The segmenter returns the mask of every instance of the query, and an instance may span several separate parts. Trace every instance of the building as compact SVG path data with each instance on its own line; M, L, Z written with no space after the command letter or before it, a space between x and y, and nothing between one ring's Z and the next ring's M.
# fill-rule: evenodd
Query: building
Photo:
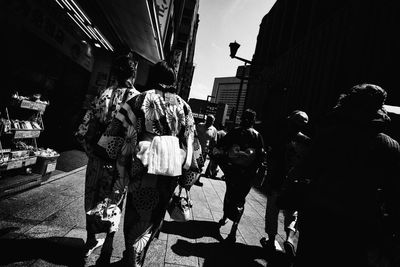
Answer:
M196 41L196 36L199 23L199 14L196 14L196 19L193 30L193 36L189 39L188 54L183 68L184 70L181 76L182 77L182 81L181 81L179 94L183 99L188 100L189 94L190 94L191 86L195 69L195 65L193 61L194 57Z
M198 12L199 6L199 0L180 0L176 2L175 14L182 14L178 17L179 27L175 35L176 37L174 41L175 57L176 57L175 61L179 61L180 65L178 69L178 82L177 80L178 93L183 99L187 101L190 93L190 89L194 72L194 65L193 61L195 50L196 38L199 21L199 16Z
M396 106L400 105L400 92L397 88L398 80L395 71L400 61L400 39L396 32L400 21L399 12L399 3L395 1L328 0L324 1L312 0L278 0L261 22L255 52L252 60L247 105L254 107L262 122L262 131L266 140L271 129L275 129L276 122L286 117L289 112L295 109L302 109L309 114L312 127L335 103L341 91L359 83L367 82L380 85L388 91L387 104Z
M235 121L235 115L237 110L236 123L240 123L240 118L243 111L244 106L247 92L247 80L243 80L242 90L239 102L239 107L237 107L237 103L239 91L241 80L235 77L219 77L214 79L212 94L213 101L216 103L223 103L228 105L228 111L227 109L228 116L230 121Z

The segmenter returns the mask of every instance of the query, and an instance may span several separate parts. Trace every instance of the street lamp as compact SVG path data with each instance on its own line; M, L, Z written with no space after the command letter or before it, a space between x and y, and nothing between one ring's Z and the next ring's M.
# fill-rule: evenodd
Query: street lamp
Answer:
M245 63L244 68L243 74L240 78L240 83L236 106L234 119L235 118L234 124L236 124L237 116L239 108L240 97L242 92L244 76L245 71L246 67L247 64L251 65L251 61L240 57L236 56L237 51L240 46L240 44L236 42L236 39L235 42L231 42L229 45L230 51L230 56L231 58L235 58L244 62Z
M244 62L246 63L244 64L251 64L251 61L240 57L236 56L237 51L240 46L240 44L235 41L236 42L232 42L229 44L230 50L230 56L231 58L235 58L240 60Z

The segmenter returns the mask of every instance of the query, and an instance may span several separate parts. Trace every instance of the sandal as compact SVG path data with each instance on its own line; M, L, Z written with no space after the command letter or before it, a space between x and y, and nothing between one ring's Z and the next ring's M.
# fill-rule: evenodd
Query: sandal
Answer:
M221 226L223 226L229 221L227 219L223 218L221 218L218 223L220 227Z
M286 241L282 244L284 245L285 253L289 258L294 258L296 255L295 248L293 244L288 241Z
M275 244L275 240L272 240L274 241L268 239L268 240L264 237L260 239L260 243L263 248L264 249L268 252L275 252L276 250Z
M222 241L226 244L232 244L236 243L236 235L232 234L229 234L225 240Z
M94 246L87 248L86 249L85 253L85 257L89 257L93 252L96 249L100 247L104 244L105 239L104 238L100 238L96 240L96 244Z

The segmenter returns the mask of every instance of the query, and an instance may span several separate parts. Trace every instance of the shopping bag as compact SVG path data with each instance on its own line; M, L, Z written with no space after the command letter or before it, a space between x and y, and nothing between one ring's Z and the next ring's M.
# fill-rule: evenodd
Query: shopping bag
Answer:
M182 196L182 187L180 187L178 196L174 194L174 195L167 210L172 220L180 222L185 222L190 220L191 218L191 210L192 204L189 202L191 202L189 198L188 191L186 191L186 197Z

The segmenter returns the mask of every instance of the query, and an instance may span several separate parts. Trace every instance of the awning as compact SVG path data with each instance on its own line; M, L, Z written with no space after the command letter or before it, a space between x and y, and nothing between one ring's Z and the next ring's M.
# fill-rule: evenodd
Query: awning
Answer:
M78 0L79 4L95 19L95 22L111 41L119 42L127 45L136 52L151 62L155 63L164 57L161 43L158 37L158 28L154 26L158 20L154 19L154 6L152 0Z

